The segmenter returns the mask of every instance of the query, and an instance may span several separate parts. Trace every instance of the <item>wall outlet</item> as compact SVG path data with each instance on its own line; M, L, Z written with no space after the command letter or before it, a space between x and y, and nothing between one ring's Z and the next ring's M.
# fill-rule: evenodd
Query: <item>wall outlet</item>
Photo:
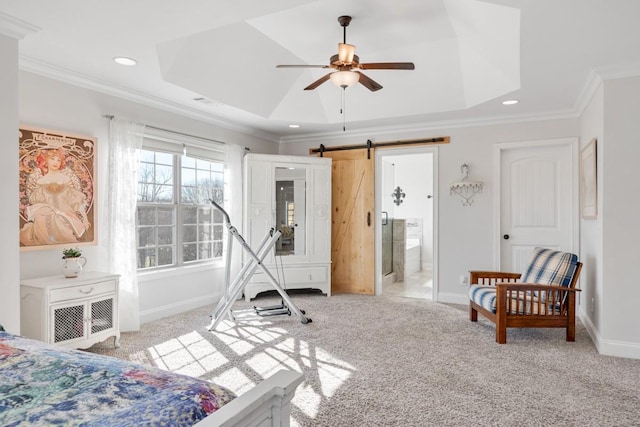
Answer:
M466 286L467 284L467 276L465 275L460 275L459 280L459 284L462 286Z

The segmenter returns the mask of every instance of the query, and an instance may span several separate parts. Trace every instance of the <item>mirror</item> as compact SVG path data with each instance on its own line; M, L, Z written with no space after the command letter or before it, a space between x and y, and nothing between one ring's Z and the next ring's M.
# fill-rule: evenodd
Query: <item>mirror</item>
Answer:
M282 256L295 255L304 255L306 238L305 234L306 226L306 184L305 180L307 171L303 168L283 167L275 167L275 176L276 214L276 225L282 234L276 245L276 255Z

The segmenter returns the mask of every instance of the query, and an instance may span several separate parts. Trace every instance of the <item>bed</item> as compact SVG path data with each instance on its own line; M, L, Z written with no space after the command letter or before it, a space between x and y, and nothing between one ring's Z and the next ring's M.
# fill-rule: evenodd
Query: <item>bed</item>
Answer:
M200 379L164 371L153 367L100 355L49 345L0 330L0 425L13 426L49 425L118 426L159 425L184 426L290 426L290 402L303 377L299 372L281 370L240 396L222 387Z

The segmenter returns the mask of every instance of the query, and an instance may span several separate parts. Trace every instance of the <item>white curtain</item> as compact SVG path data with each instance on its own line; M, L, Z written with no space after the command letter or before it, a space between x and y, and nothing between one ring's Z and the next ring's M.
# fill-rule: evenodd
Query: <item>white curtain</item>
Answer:
M108 206L108 225L105 239L107 247L107 263L109 271L120 275L119 309L120 329L124 331L132 331L139 330L140 326L136 252L136 230L135 226L137 187L138 150L142 145L144 126L129 120L118 118L113 118L110 124Z
M245 153L244 147L234 144L225 144L224 201L224 207L230 217L232 223L241 235L242 234L243 214L243 195L242 197L243 186L242 182L243 176L243 157ZM235 278L241 269L242 253L242 249L238 242L234 242L232 254L226 253L225 256L232 256L231 267L229 274L231 281Z

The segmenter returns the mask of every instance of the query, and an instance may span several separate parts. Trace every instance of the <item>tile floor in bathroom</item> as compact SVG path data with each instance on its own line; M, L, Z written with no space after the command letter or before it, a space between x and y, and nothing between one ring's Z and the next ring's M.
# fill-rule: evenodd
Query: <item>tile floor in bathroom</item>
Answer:
M383 295L399 296L404 297L426 299L432 299L432 270L422 270L411 275L402 282L396 282L389 284L383 284L382 291Z

